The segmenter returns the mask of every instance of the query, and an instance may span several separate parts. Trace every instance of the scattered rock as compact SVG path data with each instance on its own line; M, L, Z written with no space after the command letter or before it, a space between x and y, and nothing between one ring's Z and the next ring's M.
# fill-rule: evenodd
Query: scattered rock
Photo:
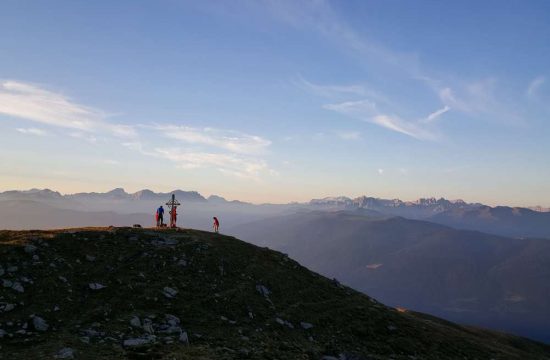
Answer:
M180 259L177 264L180 266L184 267L187 266L188 263L187 260L183 259Z
M144 319L143 324L143 330L149 334L153 334L154 333L153 322L149 319Z
M280 318L276 318L275 321L281 325L286 326L293 329L295 327L288 321L284 320Z
M20 284L22 283L17 282L14 282L12 286L10 287L14 290L18 292L23 293L24 291L24 287Z
M165 317L167 323L173 326L178 326L181 322L179 318L175 316L170 314L166 314Z
M0 311L4 312L8 312L14 309L16 305L15 304L7 303L0 303Z
M24 251L27 253L31 254L35 252L38 248L35 246L31 244L27 244L24 248Z
M139 338L127 339L123 341L123 345L126 347L133 347L145 345L151 343L155 341L155 337L150 335L145 337Z
M89 285L90 289L95 290L99 290L104 288L107 287L99 283L90 283Z
M168 298L173 298L177 295L178 291L177 290L170 287L164 287L163 292L164 295Z
M62 359L70 359L74 358L74 351L72 348L66 347L67 348L62 348L55 356L55 358Z
M304 322L300 322L301 327L306 330L313 328L313 325L310 323Z
M49 326L46 321L42 318L38 316L34 316L33 319L33 325L36 330L44 332L48 330Z
M189 340L187 332L183 331L180 333L179 340L180 342L185 344L189 344Z
M131 326L141 328L142 325L141 324L140 318L136 316L133 316L131 320L130 319L130 324Z
M256 290L265 297L267 298L271 292L270 291L268 288L263 285L259 284L260 285L256 285Z

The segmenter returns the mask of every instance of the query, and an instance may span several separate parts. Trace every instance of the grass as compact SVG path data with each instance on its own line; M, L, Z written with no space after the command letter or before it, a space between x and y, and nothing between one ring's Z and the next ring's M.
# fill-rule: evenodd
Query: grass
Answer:
M0 312L0 328L7 333L0 341L0 359L52 359L63 348L72 348L76 359L318 359L326 355L353 359L550 359L550 347L521 338L494 332L460 326L426 315L389 308L362 294L308 270L281 253L257 247L227 236L192 230L108 228L47 231L0 231L0 266L5 270L0 279L20 282L26 290L22 294L8 287L0 287L0 303L16 304L10 312ZM151 322L155 341L136 347L123 346L124 340L145 337L147 330L129 325L133 316ZM181 319L179 326L189 337L189 343L179 342L179 333L168 334L160 332L166 323L166 313ZM33 328L31 316L40 316L50 325L46 332L38 332ZM178 291L173 299L163 295L165 286ZM267 298L256 289L259 284L270 290ZM29 244L36 245L36 252L26 252L24 247ZM105 288L92 290L89 283L101 283ZM302 329L301 322L313 324L311 329ZM17 266L17 271L7 272L12 266Z

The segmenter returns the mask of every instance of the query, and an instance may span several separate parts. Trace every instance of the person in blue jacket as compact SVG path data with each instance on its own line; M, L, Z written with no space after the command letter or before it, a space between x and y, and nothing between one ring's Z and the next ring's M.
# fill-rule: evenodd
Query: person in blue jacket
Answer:
M163 210L162 204L157 210L157 220L158 226L163 226L164 223L163 222L164 208Z

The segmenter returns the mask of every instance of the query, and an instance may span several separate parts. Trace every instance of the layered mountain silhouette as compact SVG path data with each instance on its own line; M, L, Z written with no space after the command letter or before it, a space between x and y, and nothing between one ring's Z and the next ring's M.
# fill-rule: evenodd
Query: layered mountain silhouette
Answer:
M509 238L472 231L458 230L434 223L389 216L362 210L323 212L305 212L261 220L232 228L229 232L259 246L266 246L288 254L306 266L328 277L334 277L359 290L363 291L388 304L431 313L455 321L505 330L550 342L548 295L550 291L550 241L546 239L527 239Z
M397 199L390 200L364 196L353 199L346 197L332 197L312 200L306 203L272 204L257 205L236 200L229 200L213 194L207 198L195 191L175 190L171 192L157 193L146 189L131 194L120 188L104 193L82 193L63 195L58 192L50 190L7 191L0 194L0 206L6 207L5 201L35 201L57 208L81 211L110 212L125 214L151 214L159 205L165 203L173 194L185 205L181 210L187 209L187 226L209 230L210 223L201 219L209 219L214 212L224 219L224 225L233 226L257 219L270 217L303 210L319 210L323 211L352 210L374 211L386 215L399 216L411 219L424 220L463 229L477 230L489 233L511 237L539 237L550 238L550 213L539 207L540 212L525 208L500 206L492 207L477 203L467 203L461 200L455 200L424 198L408 202ZM0 217L0 227L17 229L24 228L23 224L2 222ZM77 224L81 226L96 225L85 221ZM50 227L65 224L59 221L51 223ZM18 217L24 214L14 214Z
M230 237L193 230L160 230L120 228L99 228L50 231L0 231L0 275L3 285L0 289L0 358L13 360L26 359L274 359L372 360L449 359L542 360L550 357L550 346L522 338L486 330L461 326L427 315L388 307L370 297L310 271L283 254L254 246Z

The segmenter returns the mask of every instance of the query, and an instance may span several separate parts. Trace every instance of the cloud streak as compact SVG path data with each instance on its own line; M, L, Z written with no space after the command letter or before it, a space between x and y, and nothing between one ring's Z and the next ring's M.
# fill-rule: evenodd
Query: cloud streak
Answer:
M1 81L0 86L0 114L28 120L52 126L88 132L106 132L118 137L131 137L136 135L132 127L120 124L113 124L106 121L107 115L99 110L76 103L64 95L45 89L35 85L16 81Z
M369 122L390 130L413 137L419 140L437 140L438 136L421 121L406 121L395 115L391 115L385 114L379 111L375 103L367 99L363 100L351 101L341 103L324 105L323 108L337 112L364 121Z
M540 88L545 82L546 80L544 76L539 76L537 77L531 81L527 89L526 95L530 98L535 98Z
M273 170L269 169L268 165L264 160L245 157L233 154L221 153L188 151L178 147L171 148L156 148L151 152L145 152L147 155L165 159L174 162L179 168L188 170L190 169L213 168L223 173L245 179L254 180L258 180L262 174L268 173L273 175Z
M190 144L205 145L211 147L223 149L234 153L243 154L261 154L265 152L267 148L271 145L271 141L256 135L252 135L233 130L225 130L206 127L201 128L173 125L158 125L150 127L160 132L165 137L181 141Z
M17 128L16 130L21 133L30 135L41 136L47 136L48 134L48 132L44 130L37 128Z

